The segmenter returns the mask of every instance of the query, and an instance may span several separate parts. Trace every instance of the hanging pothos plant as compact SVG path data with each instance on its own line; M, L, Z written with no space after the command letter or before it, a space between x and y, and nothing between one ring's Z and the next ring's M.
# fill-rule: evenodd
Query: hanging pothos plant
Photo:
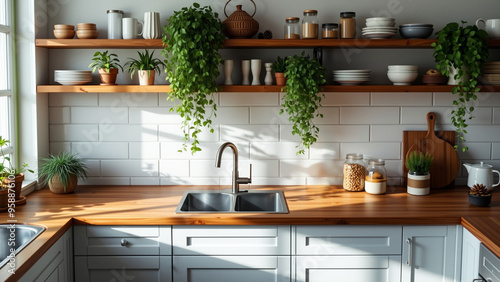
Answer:
M184 7L179 11L175 11L164 28L164 35L162 39L165 46L162 53L166 58L167 68L165 69L170 85L171 92L168 98L173 101L178 98L179 102L175 107L175 111L183 118L182 128L184 135L183 151L187 151L187 143L191 142L191 154L200 151L198 137L204 127L208 127L213 134L212 122L211 118L216 116L216 105L212 94L220 90L214 80L219 76L219 65L223 62L218 50L225 38L222 32L223 26L217 13L213 12L210 6L201 7L197 2L190 7Z
M472 113L474 110L474 106L473 102L478 99L475 93L480 90L477 86L483 63L488 58L489 52L486 31L479 29L475 25L463 26L467 22L462 21L462 25L455 23L449 23L443 29L436 33L438 36L437 43L432 43L434 50L433 55L437 64L437 67L443 75L449 76L449 71L452 67L459 71L454 79L466 78L461 81L452 89L452 93L458 95L452 104L456 107L452 111L452 115L451 120L457 131L457 142L455 146L456 151L465 140L464 134L467 134L467 121L473 118ZM464 145L461 150L465 152L468 148Z
M317 141L319 130L312 120L316 117L324 117L318 111L321 101L324 96L321 85L326 83L325 70L316 59L311 58L303 53L300 55L295 55L287 59L287 66L285 76L287 78L286 87L286 92L283 98L283 107L279 114L286 112L289 116L289 121L293 123L292 132L293 135L298 134L301 138L301 142L297 146L298 150L297 155L305 153L305 149L308 149L311 145Z

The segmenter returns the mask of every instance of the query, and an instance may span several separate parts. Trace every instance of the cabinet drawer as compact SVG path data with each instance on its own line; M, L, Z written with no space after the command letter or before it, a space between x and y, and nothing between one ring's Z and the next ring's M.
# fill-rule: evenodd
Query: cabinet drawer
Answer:
M173 254L176 255L290 255L290 242L291 238L290 231L291 226L173 226Z
M368 255L383 254L387 255L392 254L401 255L401 250L402 226L379 226L375 227L369 226L297 226L295 231L296 237L296 255Z
M171 226L75 226L74 232L75 240L75 255L134 255L171 255Z

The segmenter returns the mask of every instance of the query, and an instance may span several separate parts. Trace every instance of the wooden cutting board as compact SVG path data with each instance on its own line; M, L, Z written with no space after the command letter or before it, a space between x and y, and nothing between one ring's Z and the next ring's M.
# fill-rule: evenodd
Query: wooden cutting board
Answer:
M450 152L447 150L448 155L443 155L441 151L438 156L434 156L434 161L430 171L431 175L431 188L448 188L454 186L454 180L457 174L459 167L459 159L455 152ZM427 131L403 131L403 150L402 154L403 158L402 168L403 172L403 185L406 185L408 170L405 165L407 153L411 147L425 138L429 132L429 127ZM455 143L455 131L434 131L435 136L453 147ZM438 144L437 148L432 148L443 150L443 147L448 147L443 144ZM450 153L455 156L452 158L448 158ZM433 177L437 175L439 177Z

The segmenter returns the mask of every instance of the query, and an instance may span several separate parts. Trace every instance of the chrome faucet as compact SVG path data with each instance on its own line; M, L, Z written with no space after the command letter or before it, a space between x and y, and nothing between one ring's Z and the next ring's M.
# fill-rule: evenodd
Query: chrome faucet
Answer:
M222 155L224 150L228 147L232 148L233 154L233 161L232 184L232 193L234 194L239 193L239 184L247 184L251 183L252 175L252 166L250 163L250 177L248 178L240 178L239 176L238 165L238 151L236 147L233 143L229 142L226 142L220 146L216 155L216 167L220 168L221 166Z

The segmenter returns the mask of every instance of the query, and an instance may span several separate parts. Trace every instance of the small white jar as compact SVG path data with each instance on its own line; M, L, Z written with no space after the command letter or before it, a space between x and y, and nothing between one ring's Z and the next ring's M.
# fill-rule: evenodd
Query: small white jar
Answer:
M385 167L385 160L381 159L373 159L375 160L370 160L366 171L365 184L365 192L372 194L382 194L386 193L387 173Z

